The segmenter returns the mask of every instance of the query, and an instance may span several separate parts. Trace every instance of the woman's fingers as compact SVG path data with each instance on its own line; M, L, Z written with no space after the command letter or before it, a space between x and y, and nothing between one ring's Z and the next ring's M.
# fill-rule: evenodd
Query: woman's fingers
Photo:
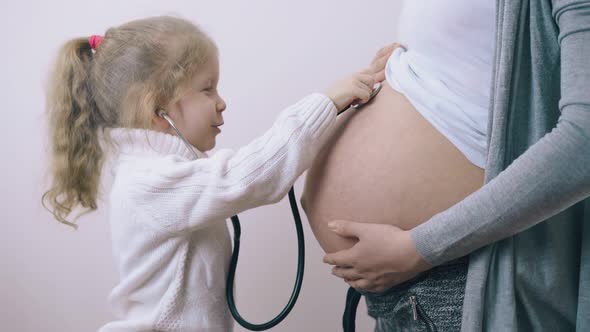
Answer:
M373 59L373 61L374 61L379 58L385 57L389 57L396 48L401 47L401 44L397 43L393 43L393 44L388 45L381 48L376 54Z
M370 69L373 73L376 82L381 82L385 80L385 70L387 62L394 50L400 47L405 48L400 43L395 43L382 48L379 50L371 62Z
M354 288L358 290L375 293L380 293L386 291L389 287L381 283L367 279L360 278L358 279L352 279L348 280L344 279L347 284Z
M348 249L329 254L325 255L323 259L323 262L330 265L343 266L354 266L356 262L356 257L354 252L353 248Z
M353 268L336 266L332 268L332 274L347 281L355 281L361 279L361 275Z
M365 291L371 291L374 289L374 285L368 280L364 279L359 279L354 281L346 282L353 288Z
M389 57L384 57L376 59L372 62L370 67L373 72L373 73L377 73L381 71L384 71L385 68Z
M344 220L334 220L328 223L328 227L334 232L339 235L344 237L357 238L361 238L362 234L367 228L366 224L360 223Z

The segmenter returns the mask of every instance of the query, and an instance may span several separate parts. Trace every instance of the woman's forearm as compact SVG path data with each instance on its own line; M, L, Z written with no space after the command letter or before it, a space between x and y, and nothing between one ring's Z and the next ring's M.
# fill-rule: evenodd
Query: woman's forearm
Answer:
M427 262L434 265L465 255L483 246L517 233L554 215L590 195L590 106L588 107L573 107L563 115L557 128L533 146L517 159L504 171L486 185L451 208L434 216L427 222L414 228L411 232L417 249Z

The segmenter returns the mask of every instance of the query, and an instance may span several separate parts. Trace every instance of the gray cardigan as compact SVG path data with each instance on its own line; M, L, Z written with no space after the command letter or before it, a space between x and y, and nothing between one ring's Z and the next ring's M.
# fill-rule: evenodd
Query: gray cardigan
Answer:
M421 256L434 265L471 253L463 317L463 331L590 331L590 198L590 158L590 1L570 0L497 0L497 18L496 47L490 116L488 157L486 167L486 185L459 203L411 231Z

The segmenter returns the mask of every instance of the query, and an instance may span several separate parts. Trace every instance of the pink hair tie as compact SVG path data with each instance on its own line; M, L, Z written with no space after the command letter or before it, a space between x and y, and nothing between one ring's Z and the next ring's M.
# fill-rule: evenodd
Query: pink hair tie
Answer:
M102 42L104 38L104 37L97 35L93 35L89 37L89 42L91 49L95 50L99 47Z

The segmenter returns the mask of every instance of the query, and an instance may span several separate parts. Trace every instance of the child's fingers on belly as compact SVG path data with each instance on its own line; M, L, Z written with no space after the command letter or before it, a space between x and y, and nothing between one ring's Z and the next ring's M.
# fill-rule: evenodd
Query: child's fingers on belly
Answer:
M384 84L383 89L373 102L358 112L350 111L339 117L337 133L320 154L307 174L302 203L314 234L325 251L331 252L352 246L356 240L340 238L327 228L328 221L342 219L363 222L392 224L404 229L409 229L427 220L433 215L450 207L483 185L483 170L469 162L465 156L416 111L403 95Z

